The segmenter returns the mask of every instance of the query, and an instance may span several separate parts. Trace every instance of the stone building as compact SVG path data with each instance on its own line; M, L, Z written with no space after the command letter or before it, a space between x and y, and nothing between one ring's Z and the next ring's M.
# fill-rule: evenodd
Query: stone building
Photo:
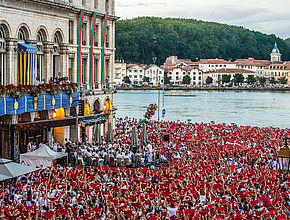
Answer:
M18 44L31 45L38 48L35 59L35 80L43 81L47 83L56 78L62 78L66 77L68 81L79 84L83 89L85 104L90 114L97 114L103 112L105 104L110 102L110 106L114 106L114 90L110 89L113 81L115 53L115 21L119 18L115 16L115 0L0 0L0 85L19 84L18 69ZM17 124L22 115L0 117L0 124ZM72 127L65 127L60 141L69 136L72 136ZM33 117L22 117L22 122L33 122L36 114L29 115ZM0 143L1 151L4 147L3 138L6 133L0 129L0 136L2 140L2 144ZM51 119L54 111L46 111L44 119ZM92 139L92 127L86 128L89 139ZM66 110L64 115L69 117L72 113ZM80 138L80 132L78 132L74 139ZM6 152L3 156L7 157Z

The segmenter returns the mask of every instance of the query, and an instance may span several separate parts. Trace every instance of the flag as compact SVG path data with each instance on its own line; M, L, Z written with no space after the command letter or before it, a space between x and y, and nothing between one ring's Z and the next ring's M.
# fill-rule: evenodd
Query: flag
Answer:
M242 148L242 144L238 141L233 138L228 138L226 141L226 146L229 148L240 148L241 149Z

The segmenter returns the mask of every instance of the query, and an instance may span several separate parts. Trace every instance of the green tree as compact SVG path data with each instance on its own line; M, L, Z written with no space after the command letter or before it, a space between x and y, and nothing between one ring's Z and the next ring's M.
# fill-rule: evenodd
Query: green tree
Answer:
M254 75L248 75L246 82L249 84L255 84L256 83L256 79Z
M186 75L183 77L183 81L182 79L183 84L189 85L191 83L191 79L190 76Z
M285 76L280 78L279 78L278 82L281 84L287 84L288 80Z
M127 76L126 76L123 78L123 82L127 84L131 84L131 81L129 77Z
M164 84L166 85L170 84L171 77L168 77L166 73L164 76Z
M243 75L238 73L239 74L235 74L233 79L233 83L236 85L243 83L244 83L244 76Z
M272 76L269 80L269 83L272 84L277 84L277 82L275 78L273 77Z
M212 84L213 80L213 78L208 76L206 80L207 85L208 84Z
M145 75L142 80L144 81L142 82L146 82L149 83L150 82L150 78L149 77L145 77Z
M231 75L222 75L222 83L230 83Z
M264 77L257 77L257 79L260 85L264 85L266 82L266 78Z
M279 48L285 60L290 60L290 48L284 40L273 35L268 35L255 31L251 31L243 27L209 22L200 21L192 19L143 17L127 20L120 20L116 22L116 59L125 59L127 63L147 64L148 65L152 63L152 56L158 55L157 65L163 64L166 58L171 55L175 55L179 57L186 58L196 61L196 58L214 58L219 57L227 60L231 59L233 60L244 57L254 57L257 59L267 59L272 49L275 42L277 42ZM152 41L154 35L157 41Z

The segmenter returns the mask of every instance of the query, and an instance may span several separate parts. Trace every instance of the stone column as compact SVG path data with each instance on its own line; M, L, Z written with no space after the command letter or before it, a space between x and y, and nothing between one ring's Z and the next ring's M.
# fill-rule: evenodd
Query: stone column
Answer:
M47 50L45 51L46 55L46 59L44 59L44 64L46 71L43 76L47 84L52 76L53 78L53 43L49 43L48 45L47 43Z
M6 80L7 84L12 84L17 85L17 75L18 71L17 66L17 42L16 40L12 40L8 42L7 41L7 45L6 64L6 76L7 76Z

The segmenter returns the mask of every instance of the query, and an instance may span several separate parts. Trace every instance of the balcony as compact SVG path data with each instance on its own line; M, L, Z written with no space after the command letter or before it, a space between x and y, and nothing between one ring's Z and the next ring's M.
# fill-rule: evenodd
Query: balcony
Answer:
M79 104L79 93L75 84L67 84L59 85L47 84L36 86L31 85L25 86L21 85L17 86L12 85L4 86L0 86L0 116L9 115L18 115L26 113L33 112L48 110L52 110L56 109L65 108L77 107Z

